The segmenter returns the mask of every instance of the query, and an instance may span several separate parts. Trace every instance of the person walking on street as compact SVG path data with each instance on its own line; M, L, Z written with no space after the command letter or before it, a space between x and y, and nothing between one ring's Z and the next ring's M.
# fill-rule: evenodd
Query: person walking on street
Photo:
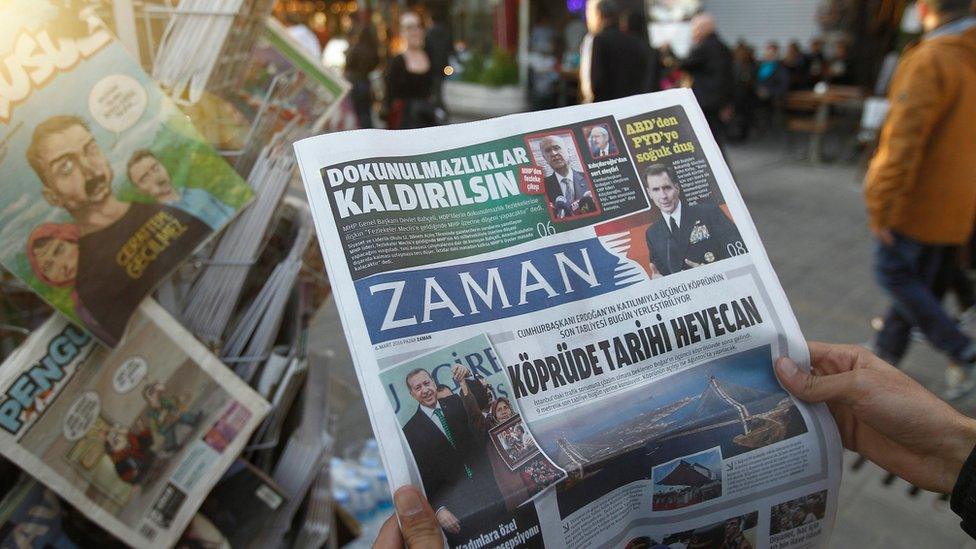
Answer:
M434 88L434 69L432 62L425 49L425 33L422 20L419 15L413 12L405 12L400 19L400 28L407 48L389 62L385 78L386 88L385 109L388 129L409 129L433 126L438 123L436 108L433 98Z
M615 0L599 0L596 4L595 14L598 19L599 32L593 38L591 55L590 72L594 101L603 101L627 97L645 91L648 68L649 55L645 44L632 35L624 33L620 27L620 10Z
M447 75L446 70L450 63L451 57L455 55L454 40L449 28L444 23L445 18L441 10L432 10L429 15L430 22L425 37L425 50L429 58L432 67L433 87L433 99L436 105L444 106L443 89L444 81Z
M733 57L731 51L716 33L715 20L711 14L702 12L691 19L693 46L688 56L681 64L681 68L690 74L693 80L692 89L704 113L714 137L721 147L724 142L726 121L731 119L732 101L732 91L734 87L733 66Z
M361 23L354 32L350 47L346 54L345 75L352 86L351 97L359 122L360 128L373 128L372 111L374 99L369 74L379 66L379 44L375 28L368 20Z
M923 331L928 341L964 370L967 379L959 386L949 388L946 398L958 398L976 386L973 366L976 361L976 343L961 330L943 307L935 289L943 265L956 248L969 242L976 219L976 141L972 139L972 124L976 117L976 17L968 14L971 0L918 0L918 10L926 32L920 43L906 50L892 80L889 95L891 108L881 133L879 147L866 175L865 196L871 230L877 241L875 257L877 280L894 301L874 342L876 352L885 360L897 365L908 349L912 325Z

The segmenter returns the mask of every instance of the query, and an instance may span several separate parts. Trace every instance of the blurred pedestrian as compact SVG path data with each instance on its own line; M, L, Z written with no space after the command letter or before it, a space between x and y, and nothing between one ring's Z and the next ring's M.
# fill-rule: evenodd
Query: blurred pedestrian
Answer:
M809 82L814 85L824 79L826 60L824 53L824 41L819 38L814 38L810 43L810 47L807 53L808 77Z
M808 59L802 50L798 41L792 40L788 45L782 62L789 76L789 90L796 90L812 88L812 84L809 83L809 72Z
M855 80L849 57L849 43L845 40L839 40L835 45L833 54L827 66L827 79L831 84L842 85L855 85Z
M667 42L658 49L659 74L658 89L663 90L678 88L683 86L686 79L686 74L680 69L680 63Z
M601 30L600 16L597 7L600 0L587 0L585 11L585 16L587 31L580 46L579 91L580 103L591 103L595 100L592 84L592 51L594 38Z
M747 139L752 127L755 102L756 66L752 47L740 40L733 53L734 64L733 68L734 86L733 91L734 115L728 129L729 139L740 141Z
M779 100L788 92L790 84L790 77L789 72L781 62L779 46L776 42L768 42L765 47L762 61L759 65L757 72L757 95L764 103L778 104Z
M640 41L642 50L647 58L646 67L646 76L641 91L646 92L660 91L659 84L661 73L660 55L657 49L651 46L647 23L642 10L632 10L623 16L621 23L624 33L634 37Z
M430 24L425 37L425 49L432 65L433 85L433 94L434 100L438 105L443 106L443 85L446 75L445 71L450 64L451 57L455 55L454 40L449 28L445 25L442 10L434 8L429 15Z
M598 19L599 32L593 37L590 72L594 101L605 101L629 96L640 93L645 90L649 56L644 44L637 38L621 31L620 10L615 0L590 0L597 5L593 12Z
M871 229L876 239L876 273L879 282L894 301L874 342L878 355L896 365L907 351L911 326L919 328L930 342L963 369L967 379L947 392L947 397L960 397L976 386L972 363L976 362L976 346L945 311L935 290L947 258L957 247L967 244L972 236L976 212L976 141L972 137L972 123L976 118L976 17L967 14L971 0L919 0L917 7L926 33L918 44L906 50L892 80L889 92L891 107L881 133L878 151L871 163L864 187Z
M388 127L392 129L402 129L428 127L438 124L437 113L433 98L433 69L431 61L425 50L424 29L421 17L413 12L405 12L400 19L400 31L405 41L406 49L389 62L386 75L386 95L385 108Z
M681 68L693 78L692 88L704 113L713 134L720 147L724 142L726 130L725 125L731 118L732 110L733 70L733 60L731 51L717 35L714 17L710 13L704 12L693 17L691 21L693 46L688 56L681 64Z
M371 22L367 21L362 22L353 32L350 46L347 51L344 72L346 78L352 86L351 97L357 116L360 128L373 128L372 109L374 98L369 74L378 67L380 61L379 54L379 44L376 31Z

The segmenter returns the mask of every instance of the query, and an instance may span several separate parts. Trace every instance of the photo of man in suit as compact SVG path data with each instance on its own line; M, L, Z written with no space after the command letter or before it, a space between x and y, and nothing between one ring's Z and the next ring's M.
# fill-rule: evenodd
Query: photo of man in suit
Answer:
M618 152L616 145L611 139L608 131L603 125L593 127L590 132L588 139L591 155L595 159L616 155Z
M459 543L466 541L468 534L485 525L501 513L502 497L495 482L486 451L486 426L473 392L466 389L471 370L456 364L452 369L453 379L462 385L462 396L450 394L438 399L438 386L428 370L421 368L412 369L406 376L405 381L410 394L418 403L417 410L403 426L403 432L416 461L427 496L449 541Z
M550 205L554 210L556 219L562 219L581 214L593 212L596 208L592 193L584 174L571 166L564 138L554 135L542 137L540 144L541 154L553 172L544 181L546 195Z
M664 276L745 253L746 251L739 232L727 215L719 207L709 204L688 205L683 202L680 188L666 166L654 163L645 170L644 180L648 195L661 213L661 218L649 227L646 232L647 243L650 250L650 260L658 272Z

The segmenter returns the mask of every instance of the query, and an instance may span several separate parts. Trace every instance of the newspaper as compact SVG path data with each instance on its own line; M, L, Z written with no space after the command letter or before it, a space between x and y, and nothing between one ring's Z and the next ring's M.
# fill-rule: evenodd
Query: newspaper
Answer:
M0 41L0 58L8 69L0 83L0 163L5 183L0 191L0 263L71 320L108 345L117 345L129 319L146 296L198 247L236 215L254 197L251 188L222 159L98 19L66 0L38 0L0 3L0 20L9 22Z
M399 132L366 131L314 137L297 143L296 151L339 310L370 415L394 487L409 483L423 486L451 545L468 548L528 544L555 547L807 547L825 545L835 517L841 453L837 429L826 408L795 402L774 377L772 362L784 354L808 366L807 346L739 192L690 90L676 90L613 101L434 129Z
M114 351L102 347L59 314L52 317L0 366L0 452L49 487L92 520L129 545L138 546L168 546L176 542L208 492L240 452L248 438L268 410L268 404L227 369L154 301L146 300L133 318L128 336Z

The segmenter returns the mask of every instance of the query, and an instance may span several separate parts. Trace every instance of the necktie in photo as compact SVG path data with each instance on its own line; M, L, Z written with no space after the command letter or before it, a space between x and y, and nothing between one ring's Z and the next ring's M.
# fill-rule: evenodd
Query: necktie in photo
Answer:
M564 192L564 196L566 196L568 202L572 203L575 199L573 186L571 182L567 177L563 179Z
M669 218L670 233L667 246L668 248L668 263L672 272L678 272L684 269L681 258L681 253L678 244L678 233L679 227L674 217Z
M438 408L434 410L434 412L438 419L451 445L456 448L456 445L454 435L447 422L442 409ZM468 478L473 478L473 472L467 464L464 464L465 473Z

